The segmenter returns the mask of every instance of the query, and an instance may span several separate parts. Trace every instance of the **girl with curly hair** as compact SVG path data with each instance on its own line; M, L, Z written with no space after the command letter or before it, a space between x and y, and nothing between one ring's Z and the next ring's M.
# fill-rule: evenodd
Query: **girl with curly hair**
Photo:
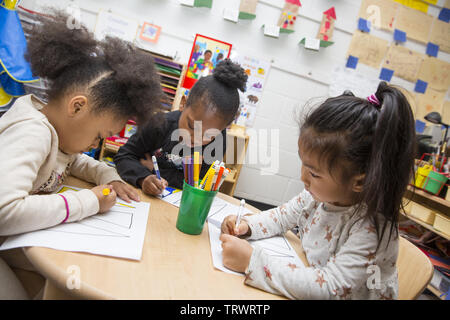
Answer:
M0 160L0 236L12 235L47 228L66 222L78 221L89 216L109 210L114 205L117 195L126 201L139 200L138 192L122 181L114 169L83 154L91 148L97 147L100 140L119 132L131 117L143 125L155 116L160 107L161 89L152 58L131 45L116 38L107 38L103 41L97 41L84 25L76 29L69 29L66 24L70 17L61 11L53 11L50 16L41 17L30 33L27 56L35 76L48 80L47 104L32 95L21 96L0 120L0 147L3 155ZM68 174L96 184L93 189L57 194L49 194L58 189ZM101 194L104 187L112 190L108 196Z

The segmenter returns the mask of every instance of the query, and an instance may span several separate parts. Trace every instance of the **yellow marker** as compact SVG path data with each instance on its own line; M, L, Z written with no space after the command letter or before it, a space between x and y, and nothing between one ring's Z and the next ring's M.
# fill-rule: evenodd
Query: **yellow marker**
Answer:
M205 175L202 180L200 184L200 186L204 186L204 185L206 181L206 180L213 169L215 165L218 161L217 159L214 163L213 162Z
M110 189L108 188L104 188L102 191L102 192L104 196L108 196L110 193Z
M197 188L198 188L199 184L199 162L200 164L199 157L199 152L194 152L194 166L193 170L194 178L193 176L194 182L194 187Z
M204 189L204 190L209 191L211 191L211 187L212 185L213 179L216 173L216 169L215 171L214 167L207 178L206 183Z

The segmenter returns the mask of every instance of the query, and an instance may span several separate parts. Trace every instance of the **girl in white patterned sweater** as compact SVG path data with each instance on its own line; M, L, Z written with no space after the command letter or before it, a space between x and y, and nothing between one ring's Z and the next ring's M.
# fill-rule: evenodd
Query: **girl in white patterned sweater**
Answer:
M398 282L396 264L398 253L398 216L402 206L402 197L414 171L414 149L415 134L413 114L405 96L397 89L381 81L376 93L365 99L358 98L347 92L338 97L330 98L306 117L299 139L299 155L302 161L301 178L305 186L305 191L282 206L258 214L245 216L236 228L236 215L225 217L222 227L223 264L230 269L246 273L245 283L267 291L294 299L396 299L398 295ZM270 257L258 246L253 247L244 239L261 239L284 233L296 226L300 227L298 234L310 266L304 267Z

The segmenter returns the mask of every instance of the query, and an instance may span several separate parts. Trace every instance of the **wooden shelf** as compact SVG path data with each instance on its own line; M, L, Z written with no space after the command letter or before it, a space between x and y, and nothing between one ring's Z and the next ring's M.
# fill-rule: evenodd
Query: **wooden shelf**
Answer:
M449 201L428 193L421 189L417 188L413 188L412 186L408 186L407 190L405 193L405 197L411 200L420 204L425 205L445 215L450 216L450 201Z
M429 284L427 287L428 291L429 290L441 300L444 300L445 299L443 295L442 297L442 292L441 292L437 289L433 287L433 286Z
M413 221L431 231L444 238L448 240L450 240L450 236L435 229L433 226L426 223L410 215L402 213L402 215Z

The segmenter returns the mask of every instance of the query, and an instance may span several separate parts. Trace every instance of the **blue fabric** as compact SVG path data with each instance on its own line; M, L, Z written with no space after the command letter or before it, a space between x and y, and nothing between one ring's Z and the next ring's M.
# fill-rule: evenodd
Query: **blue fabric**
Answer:
M34 77L33 76L29 63L25 60L24 55L26 51L26 41L20 21L17 12L14 10L10 10L0 6L0 61L2 66L13 79L14 80L20 82L26 82L39 79Z
M448 23L450 20L450 9L444 8L440 11L439 17L438 15L438 19Z
M15 81L11 78L10 78L6 72L3 72L3 69L0 64L0 69L2 73L0 75L0 84L3 88L7 94L17 97L18 96L25 95L25 92L23 84L19 82Z

